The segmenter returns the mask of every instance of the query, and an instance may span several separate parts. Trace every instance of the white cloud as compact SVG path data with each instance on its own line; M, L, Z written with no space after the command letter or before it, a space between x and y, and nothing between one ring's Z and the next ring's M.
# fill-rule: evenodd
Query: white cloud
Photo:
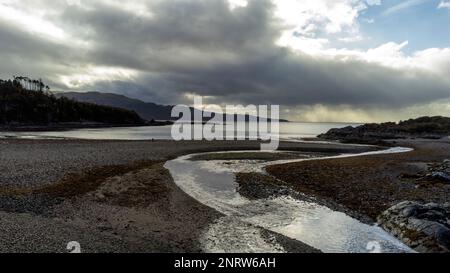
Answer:
M445 8L450 9L450 2L443 1L442 0L438 6L438 9L443 9Z
M307 54L319 58L342 61L363 61L376 64L395 69L417 69L436 74L442 74L449 71L448 66L450 62L449 48L435 48L418 51L411 54L405 54L404 51L410 42L406 41L400 43L389 41L376 47L365 50L361 49L341 48L335 46L333 40L348 44L362 41L368 38L359 31L359 14L371 6L380 5L381 1L335 0L288 0L277 3L277 15L290 27L282 33L281 38L277 41L277 45L289 48L300 54ZM427 0L409 0L388 9L384 14L390 14L425 2ZM442 2L441 7L449 3Z
M283 47L288 47L294 50L305 53L311 55L316 55L314 56L321 55L326 49L326 45L330 44L328 39L320 38L298 37L292 39L291 34L284 34L276 44Z
M288 25L292 27L291 31L293 30L302 32L305 27L311 24L313 24L319 27L329 33L337 33L342 31L346 28L350 28L355 26L359 12L367 7L364 1L342 0L287 0L283 1L274 1L277 8L276 15L284 21Z
M420 5L425 3L429 0L408 0L394 6L384 11L383 15L387 16L400 11L410 8L414 6Z
M431 73L442 76L448 75L450 72L450 48L431 48L414 52L410 55L406 55L403 51L404 48L408 46L408 42L406 41L401 44L390 42L373 49L371 49L365 52L354 52L354 55L357 59L380 64L387 67L403 70L407 69L412 71L417 70L425 71ZM350 52L346 55L351 56L353 52Z
M80 68L78 72L74 74L66 75L60 75L60 79L63 84L70 88L76 88L98 81L105 81L128 80L132 81L138 76L139 72L134 70L124 68L116 67L90 66L86 68Z
M353 35L355 36L351 36L340 38L338 40L345 43L351 43L358 42L364 40L364 37L360 35Z
M248 1L246 0L228 0L230 7L232 10L236 8L242 7L246 7L248 5Z
M6 23L17 26L33 34L41 35L46 38L56 39L59 40L63 40L67 38L65 31L52 23L43 19L38 16L32 15L10 6L4 3L0 3L0 20Z
M441 100L432 103L421 105L415 105L403 108L389 109L380 110L379 108L361 108L350 105L328 106L319 104L310 106L301 106L295 109L289 110L285 114L289 119L294 121L317 122L345 122L368 123L374 123L390 121L397 121L420 117L423 116L450 116L450 100Z
M154 17L152 13L148 8L145 2L137 0L129 0L125 1L121 0L100 0L102 1L96 0L98 1L105 5L107 5L124 10L133 14L136 16L140 17L149 18ZM78 1L82 1L80 0L75 0Z
M290 47L312 55L320 54L326 47L331 45L328 36L333 36L337 41L349 43L364 40L364 36L360 34L358 21L360 13L372 5L381 5L381 0L285 0L283 1L274 1L276 8L276 16L284 22L286 28L277 44L286 47Z
M381 2L383 1L379 0L368 0L366 1L368 5L372 6L373 5L381 5Z

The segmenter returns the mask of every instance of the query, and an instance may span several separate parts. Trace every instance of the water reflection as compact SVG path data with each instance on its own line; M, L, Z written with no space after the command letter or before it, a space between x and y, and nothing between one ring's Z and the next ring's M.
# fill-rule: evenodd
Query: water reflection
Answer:
M168 162L166 165L178 186L194 198L204 204L217 210L227 216L229 220L223 220L210 227L205 237L207 251L224 250L229 249L236 250L236 246L228 245L230 241L238 243L236 238L218 239L219 243L211 244L211 238L217 238L225 236L235 236L236 232L231 230L238 229L240 235L256 242L262 242L252 226L247 230L240 224L236 227L236 219L276 232L305 243L326 252L361 253L368 252L367 244L372 241L379 242L384 252L413 252L409 248L380 228L362 223L346 214L329 209L314 202L294 199L290 197L282 197L270 199L250 200L240 195L237 191L237 185L235 181L235 173L247 170L252 172L256 169L261 169L269 164L276 164L280 162L265 163L250 160L244 161L191 161L188 156ZM277 250L280 248L260 244L252 247L251 251L258 252L267 249ZM407 150L395 149L387 152L399 152Z
M171 140L171 126L162 126L160 127L133 127L113 128L91 129L83 129L55 132L0 132L0 138L38 138L42 139L61 138L92 139L115 140ZM301 138L307 138L314 137L320 134L324 133L333 128L339 128L349 126L355 124L329 123L280 123L280 138L284 140L297 140Z

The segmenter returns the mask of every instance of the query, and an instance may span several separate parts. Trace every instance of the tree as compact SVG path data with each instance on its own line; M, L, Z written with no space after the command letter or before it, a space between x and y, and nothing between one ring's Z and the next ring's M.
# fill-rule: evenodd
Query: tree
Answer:
M78 102L67 98L57 98L49 92L51 87L44 84L41 79L37 80L32 80L26 77L20 76L14 76L14 80L0 80L0 125L11 124L19 124L46 125L50 123L81 122L93 122L109 124L144 124L144 122L135 112L118 108L110 107ZM48 92L44 93L44 87Z
M39 87L39 91L42 92L43 92L43 90L45 86L43 82L42 83L42 79L39 79L38 81Z

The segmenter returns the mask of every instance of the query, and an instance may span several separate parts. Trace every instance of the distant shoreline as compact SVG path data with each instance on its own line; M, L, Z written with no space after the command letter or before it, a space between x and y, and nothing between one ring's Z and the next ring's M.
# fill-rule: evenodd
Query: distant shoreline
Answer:
M116 128L139 127L155 127L171 125L173 124L172 122L156 121L154 122L150 122L139 124L118 124L80 123L62 123L46 125L0 125L0 132L44 132L67 131L81 129L99 129Z

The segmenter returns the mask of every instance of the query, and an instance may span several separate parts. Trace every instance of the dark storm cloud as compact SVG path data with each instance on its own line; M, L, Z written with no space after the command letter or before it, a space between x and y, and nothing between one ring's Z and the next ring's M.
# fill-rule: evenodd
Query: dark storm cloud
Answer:
M197 65L211 66L234 60L238 60L247 55L252 58L257 58L267 50L271 51L279 29L271 16L271 6L268 1L256 1L250 4L248 8L230 11L227 2L222 0L209 0L207 1L159 1L148 6L153 13L152 18L138 17L129 12L125 12L116 7L97 4L95 10L84 9L77 6L68 7L61 16L64 23L77 29L79 36L95 42L95 49L91 53L92 58L98 63L113 65L124 65L128 67L153 71L177 72L181 70L195 70Z
M248 62L235 65L225 65L220 68L193 73L186 73L181 75L167 76L167 81L179 83L180 90L184 86L191 90L197 90L199 94L207 96L216 95L229 101L252 103L273 103L291 106L295 105L324 104L333 105L348 104L361 106L394 107L428 102L449 97L449 86L441 78L425 73L412 76L409 71L402 72L372 64L360 62L350 62L344 63L336 61L318 61L306 56L296 56L289 52L280 50L279 54L273 56L261 58L253 62Z
M29 69L29 73L37 73L39 69L38 66L45 65L51 63L51 66L58 66L57 61L60 60L64 60L66 54L64 49L47 41L43 41L23 32L6 25L0 24L0 66L2 74L14 73L23 71ZM47 74L47 70L42 74Z
M86 65L128 68L139 71L139 76L131 80L97 81L82 87L86 90L112 91L135 97L166 103L186 102L183 96L186 92L215 97L211 102L273 103L292 106L313 104L338 105L345 104L360 107L403 107L416 104L423 104L450 97L449 82L436 75L418 70L400 70L362 61L339 61L298 54L274 44L284 26L273 16L274 8L268 0L250 1L247 7L230 10L226 0L174 0L170 1L143 1L153 16L137 16L137 10L123 10L120 6L91 1L77 5L54 5L53 22L76 38L89 44L88 48L80 48L43 39L16 29L0 27L1 62L0 67L2 74L21 72L26 74L28 67L21 66L29 61L29 68L34 74L39 73L57 83L57 75L71 74ZM49 5L50 10L53 1L40 1L40 5Z

